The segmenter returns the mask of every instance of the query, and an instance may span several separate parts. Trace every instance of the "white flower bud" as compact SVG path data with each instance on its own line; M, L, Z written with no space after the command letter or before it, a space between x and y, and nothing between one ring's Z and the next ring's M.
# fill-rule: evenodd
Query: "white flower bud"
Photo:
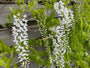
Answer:
M62 68L66 67L65 66L64 56L63 55L65 54L67 45L68 45L68 39L67 38L69 37L67 37L69 33L70 29L68 28L71 26L73 19L73 12L69 9L66 7L64 7L64 3L60 0L59 2L55 3L54 2L54 7L59 17L62 17L62 19L58 18L60 19L60 25L53 29L54 28L50 29L52 28L49 29L55 32L56 32L55 38L56 36L57 40L56 42L56 39L52 37L54 49L53 50L53 54L55 57L53 60L53 62L56 62L57 66L61 66L60 65L62 66L59 68L63 67ZM68 31L66 35L66 33L65 30Z
M25 18L28 16L26 15L22 16Z
M12 17L16 19L17 18L16 15L12 15L14 16Z
M28 56L27 52L29 52L29 51L25 49L28 49L28 44L27 46L28 41L26 40L28 40L28 36L27 31L28 31L27 27L28 25L27 24L27 20L24 19L27 17L26 15L22 16L25 18L23 19L20 19L18 18L14 15L13 14L14 19L14 23L13 21L14 26L12 28L12 33L14 34L12 34L14 38L13 42L18 46L15 46L16 50L16 52L19 52L18 56L19 55L18 59L19 57L21 62L22 61L26 60L26 62L28 58L25 56ZM24 46L21 46L21 42L23 45ZM20 14L16 14L19 16L20 16ZM22 22L23 20L24 22L25 23Z
M16 14L19 16L20 16L20 14Z

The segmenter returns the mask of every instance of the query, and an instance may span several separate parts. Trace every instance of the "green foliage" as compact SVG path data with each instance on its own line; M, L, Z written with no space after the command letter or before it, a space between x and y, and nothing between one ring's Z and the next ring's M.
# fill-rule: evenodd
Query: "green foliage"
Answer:
M33 1L28 1L28 9L30 13L37 5L38 1L39 0L31 0Z
M14 0L16 4L20 7L21 7L21 3L23 3L24 7L25 5L23 0Z
M60 24L60 20L55 18L54 19L55 15L53 11L50 16L47 16L46 23L47 29L49 29L51 27L56 26Z
M19 7L20 5L22 1L23 0L15 0L15 2L16 2Z
M11 13L9 14L6 20L6 23L12 23L13 21L13 15L16 15L17 17L17 14L21 14L21 16L22 16L24 12L29 11L30 12L37 6L38 0L36 0L28 1L28 5L25 4L23 0L14 0L17 5L17 8L11 7L10 8ZM20 5L24 4L23 5L23 6ZM21 18L21 17L20 16L20 18Z
M65 68L71 68L70 64L66 63L65 67L66 66Z
M14 68L18 68L17 64L14 64Z
M11 63L13 59L13 57L14 49L9 47L5 44L4 44L2 40L0 40L0 53L1 51L0 56L0 66L2 66L6 68L11 68ZM8 55L12 55L8 58L6 56Z
M30 53L29 57L31 58L29 59L33 61L34 59L35 63L38 63L42 65L44 64L44 60L40 57L45 53L43 52L39 52L34 49L35 48L29 47L29 50L33 53Z
M11 15L8 15L7 20L6 18L6 22L11 22L12 20Z
M61 0L64 1L65 5L69 4L71 0ZM73 1L74 0L72 0L72 1Z
M10 8L11 14L9 15L8 16L7 22L11 22L12 20L13 15L17 15L19 12L22 16L23 14L24 13L28 11L31 13L32 13L32 17L36 19L38 21L38 25L41 33L42 33L42 39L32 39L32 40L30 39L28 43L30 52L29 54L29 58L30 60L36 62L34 63L38 63L41 66L47 66L47 68L51 68L50 67L52 63L52 52L54 47L53 46L53 42L51 38L49 36L50 34L54 36L55 36L55 33L50 31L49 28L56 26L60 24L60 20L55 18L55 13L54 9L53 4L59 0L42 0L45 5L39 9L35 9L35 6L36 8L38 4L38 0L36 0L28 1L28 5L25 5L25 4L23 0L15 0L16 4L17 2L18 7L17 9L13 8ZM70 63L74 63L76 68L80 68L78 67L85 68L90 68L90 55L87 55L86 52L90 53L90 5L87 3L90 2L90 0L83 0L80 2L79 0L75 6L74 4L74 20L73 24L74 24L72 28L74 28L70 31L69 38L69 45L71 49L71 51L69 51L68 47L67 50L65 54L64 53L64 58L66 63L65 64L66 67L64 68L71 68ZM1 56L0 59L0 65L6 67L6 68L10 68L11 61L13 61L12 56L13 58L13 53L14 49L12 49L5 44L4 44L2 40L0 40L0 52L3 52L0 55ZM63 0L63 1L65 4L65 6L71 1L73 0ZM2 57L6 55L7 54L11 54L11 57L10 58L4 57ZM47 10L51 11L51 13L49 16L46 12ZM44 50L40 50L38 51L39 48L42 48L43 47L46 49ZM18 68L19 67L15 64L14 63L14 68ZM42 59L42 58L44 55L45 59ZM21 6L21 4L22 2L23 6ZM70 6L69 6L70 8L72 7Z
M49 36L49 34L51 34L51 32L49 30L49 28L60 24L60 23L59 19L55 19L55 17L54 19L55 15L53 11L48 17L46 13L45 7L48 9L50 10L51 9L52 11L52 8L53 10L52 5L47 3L47 6L45 3L46 6L39 9L38 10L34 10L32 13L33 17L38 21L39 28L43 36L43 43L45 44L42 44L46 47L45 56L46 54L45 65L49 68L50 68L50 67L52 63L52 59L51 61L52 58L51 57L53 49L53 46L51 41L52 41ZM49 6L50 6L52 7L47 8Z
M46 18L46 13L45 8L40 8L42 9L35 10L33 11L32 16L38 20L39 26L40 29L43 34L43 36L46 36L46 24L45 26Z
M90 66L89 67L90 62L89 64L87 60L90 58L87 58L89 55L86 56L86 52L87 52L89 48L90 50L89 38L90 40L89 34L90 36L90 27L89 29L90 25L89 22L90 24L90 7L89 9L90 5L89 6L86 0L83 0L80 5L78 2L76 5L74 5L75 10L74 8L74 27L69 36L70 40L69 38L69 44L71 48L72 52L70 57L71 59L74 63L76 67L77 68L79 67L84 68L89 68Z
M45 2L45 7L48 9L53 10L54 6L52 4L46 3Z
M30 54L29 56L30 60L36 62L34 63L39 63L41 67L42 66L47 66L49 68L51 64L50 63L49 57L47 53L43 48L43 50L39 50L39 51L37 50L42 48L42 45L44 48L43 44L44 46L46 44L45 40L41 39L35 40L34 38L33 40L29 40L30 45L29 43L30 46L29 49L31 53ZM45 59L42 59L42 57L45 57ZM34 43L34 44L33 45L33 43Z
M4 44L2 40L0 40L0 52L5 52L9 53L11 50L10 46L9 48L6 44Z
M57 2L59 0L42 0L42 2L46 2L51 3Z
M40 8L42 9L34 10L32 14L35 19L36 17L36 20L38 20L40 30L41 30L44 35L44 36L48 36L48 34L49 28L60 24L60 20L58 19L53 18L55 17L55 15L53 11L48 17L46 14L45 8ZM46 30L47 30L47 31L46 32Z

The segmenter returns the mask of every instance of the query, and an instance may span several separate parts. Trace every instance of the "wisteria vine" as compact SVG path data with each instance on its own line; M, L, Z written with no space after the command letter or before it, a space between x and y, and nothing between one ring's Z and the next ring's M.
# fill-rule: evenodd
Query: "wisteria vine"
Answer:
M60 19L60 25L56 27L51 28L54 29L52 30L56 32L56 36L55 34L56 39L54 38L52 38L53 42L54 50L53 51L53 55L56 57L53 59L53 63L54 61L58 67L63 68L65 67L64 55L66 51L67 48L71 49L68 44L68 39L69 39L68 35L70 31L70 27L74 24L72 23L73 21L73 11L72 11L66 7L64 7L64 3L60 0L59 2L54 3L54 7L56 11L56 12L58 15L58 17L62 17L58 19Z
M16 47L16 52L20 54L18 54L19 58L18 56L19 60L20 58L19 62L23 62L23 64L24 66L26 62L24 62L28 60L28 57L26 56L30 55L27 53L29 52L28 49L28 40L27 42L28 38L27 30L28 32L27 25L28 27L26 17L28 16L24 15L23 14L23 18L20 18L21 15L19 14L16 15L18 16L14 15L13 16L14 20L13 24L14 26L12 28L12 33L14 34L12 34L14 38L13 42L16 44L15 49Z

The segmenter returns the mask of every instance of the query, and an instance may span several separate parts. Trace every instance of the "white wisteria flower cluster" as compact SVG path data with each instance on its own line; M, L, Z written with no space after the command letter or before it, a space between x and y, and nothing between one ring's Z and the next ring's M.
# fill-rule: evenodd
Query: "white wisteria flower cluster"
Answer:
M56 38L57 39L53 38L52 37L54 49L53 51L53 55L56 57L53 59L53 63L54 61L57 65L58 66L61 68L64 68L65 66L64 56L63 56L65 53L67 48L71 49L70 48L68 44L68 41L69 37L68 36L70 29L70 27L74 24L72 23L73 21L73 11L72 11L66 7L64 7L64 3L60 0L59 2L54 3L54 7L56 11L56 12L58 15L58 17L63 17L58 19L60 19L60 25L56 27L53 27L52 30L57 33L56 34L55 36Z
M27 42L28 38L27 30L28 32L27 25L28 27L26 17L28 16L24 15L23 14L23 18L20 18L21 15L19 14L18 13L16 17L16 15L13 15L14 20L13 24L14 26L12 28L12 34L14 38L13 42L16 44L15 49L16 47L16 52L20 53L17 55L20 57L17 57L21 60L18 62L27 61L28 60L27 56L29 55L28 52L28 40ZM23 62L23 64L24 64L24 63Z

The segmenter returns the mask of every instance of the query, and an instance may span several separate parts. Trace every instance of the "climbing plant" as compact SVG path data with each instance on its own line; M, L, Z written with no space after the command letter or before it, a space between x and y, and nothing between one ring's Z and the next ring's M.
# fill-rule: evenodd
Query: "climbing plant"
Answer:
M90 45L90 6L88 2L90 2L89 0L83 0L75 2L72 1L74 0L42 0L42 2L43 6L41 8L37 9L36 9L38 5L38 0L34 0L28 1L28 4L25 4L23 0L15 0L15 2L18 6L18 8L17 9L12 7L10 9L11 13L8 15L7 22L12 23L12 32L14 39L15 40L13 40L15 44L13 48L11 48L9 47L0 40L0 52L1 50L0 59L0 65L6 68L10 68L12 60L14 62L13 57L14 53L17 53L20 59L22 59L18 61L21 62L23 66L27 68L27 66L26 66L28 61L34 61L34 62L39 64L40 67L47 66L45 67L50 68L52 65L53 67L53 68L57 67L58 68L71 68L71 64L73 63L75 67L76 68L89 68L90 66ZM25 13L25 12L29 12L32 16L38 23L38 26L42 37L37 39L28 39L28 35L27 32L28 30L27 28L28 24L27 26L28 19L27 21L27 16ZM9 58L5 57L6 56L4 55L9 54L12 56ZM39 51L36 49L44 47L44 50L41 50ZM14 68L18 68L17 64L13 63L14 67ZM50 11L50 14L47 14L47 11ZM44 55L44 59L42 58ZM3 57L1 56L5 56ZM74 4L71 4L72 3Z

